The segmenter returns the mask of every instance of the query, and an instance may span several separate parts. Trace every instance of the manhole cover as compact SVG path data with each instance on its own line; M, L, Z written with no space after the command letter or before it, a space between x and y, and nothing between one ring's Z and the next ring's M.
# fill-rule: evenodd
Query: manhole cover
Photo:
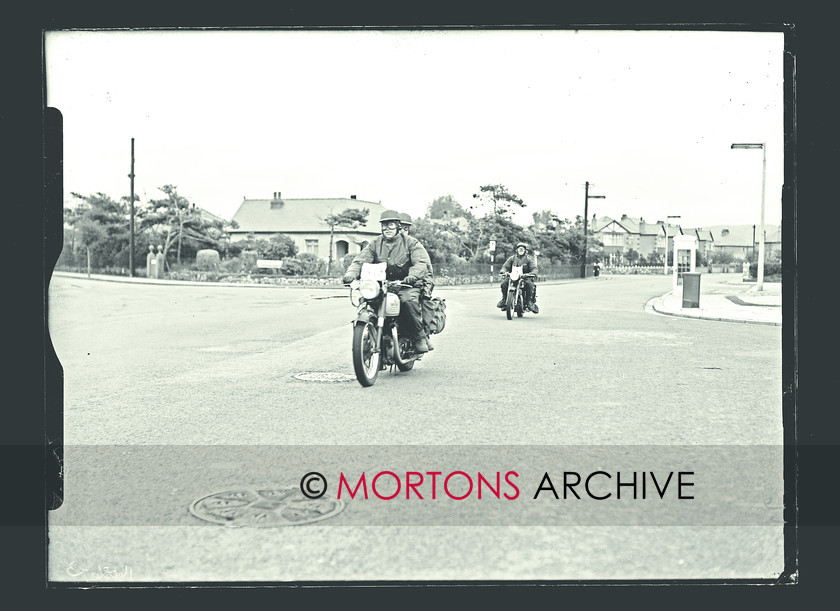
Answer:
M192 514L203 520L232 527L273 527L306 524L330 518L336 515L343 510L345 504L342 500L323 497L315 500L306 498L296 486L274 489L254 489L219 492L202 498L194 502L189 509Z
M303 372L292 375L294 378L305 381L328 382L341 382L354 381L357 379L354 375L331 372Z

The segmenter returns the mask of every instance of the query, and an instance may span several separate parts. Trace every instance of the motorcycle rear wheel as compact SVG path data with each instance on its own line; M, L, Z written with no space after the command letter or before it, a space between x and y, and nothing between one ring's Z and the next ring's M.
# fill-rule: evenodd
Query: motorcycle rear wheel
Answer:
M354 369L357 379L362 386L367 387L374 385L380 369L381 352L376 350L375 341L376 333L373 324L369 322L357 322L354 328L353 336L352 353Z
M507 319L512 321L512 313L515 308L515 292L509 291L507 295L506 304L505 310Z

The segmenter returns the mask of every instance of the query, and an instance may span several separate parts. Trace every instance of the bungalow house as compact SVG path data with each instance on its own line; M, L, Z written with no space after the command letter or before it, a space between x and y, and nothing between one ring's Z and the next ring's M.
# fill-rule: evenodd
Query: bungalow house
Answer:
M286 235L294 241L300 253L310 253L326 260L330 255L330 227L324 219L333 214L338 214L349 208L368 210L367 224L358 228L334 227L332 260L338 260L349 254L356 254L373 238L380 235L379 216L386 209L382 204L356 199L355 195L345 198L296 199L282 198L280 192L275 192L270 199L244 199L232 219L239 227L229 231L232 242L245 240L250 237L267 239L276 234Z

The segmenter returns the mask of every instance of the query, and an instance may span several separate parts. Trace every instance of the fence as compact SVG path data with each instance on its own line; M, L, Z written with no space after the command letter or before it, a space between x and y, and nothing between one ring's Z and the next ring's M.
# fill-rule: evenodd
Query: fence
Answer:
M309 286L340 286L342 282L340 274L334 276L320 275L284 275L281 270L269 269L243 272L207 271L187 269L168 270L164 275L164 279L179 281L277 285L286 286L304 285ZM502 264L494 264L494 272L491 277L489 263L480 263L438 268L434 275L434 281L437 286L496 284L501 281L498 272ZM581 264L555 264L539 266L538 281L580 278ZM601 273L662 273L662 267L601 267ZM128 268L107 267L105 268L92 268L90 273L101 275L130 276ZM57 265L55 270L87 274L87 268L80 266ZM145 278L145 269L138 269L134 275ZM587 265L587 276L591 277L593 273L593 265Z
M628 265L624 266L601 266L601 274L616 275L622 275L657 274L661 275L665 274L663 265L653 266L645 266ZM669 267L669 272L672 273L672 267Z

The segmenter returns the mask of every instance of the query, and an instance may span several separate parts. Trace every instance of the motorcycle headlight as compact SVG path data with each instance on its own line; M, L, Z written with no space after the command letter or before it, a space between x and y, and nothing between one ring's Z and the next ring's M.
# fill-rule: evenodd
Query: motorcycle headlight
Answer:
M379 282L372 280L365 280L360 282L359 289L360 293L363 298L367 300L374 299L378 294L380 290Z

